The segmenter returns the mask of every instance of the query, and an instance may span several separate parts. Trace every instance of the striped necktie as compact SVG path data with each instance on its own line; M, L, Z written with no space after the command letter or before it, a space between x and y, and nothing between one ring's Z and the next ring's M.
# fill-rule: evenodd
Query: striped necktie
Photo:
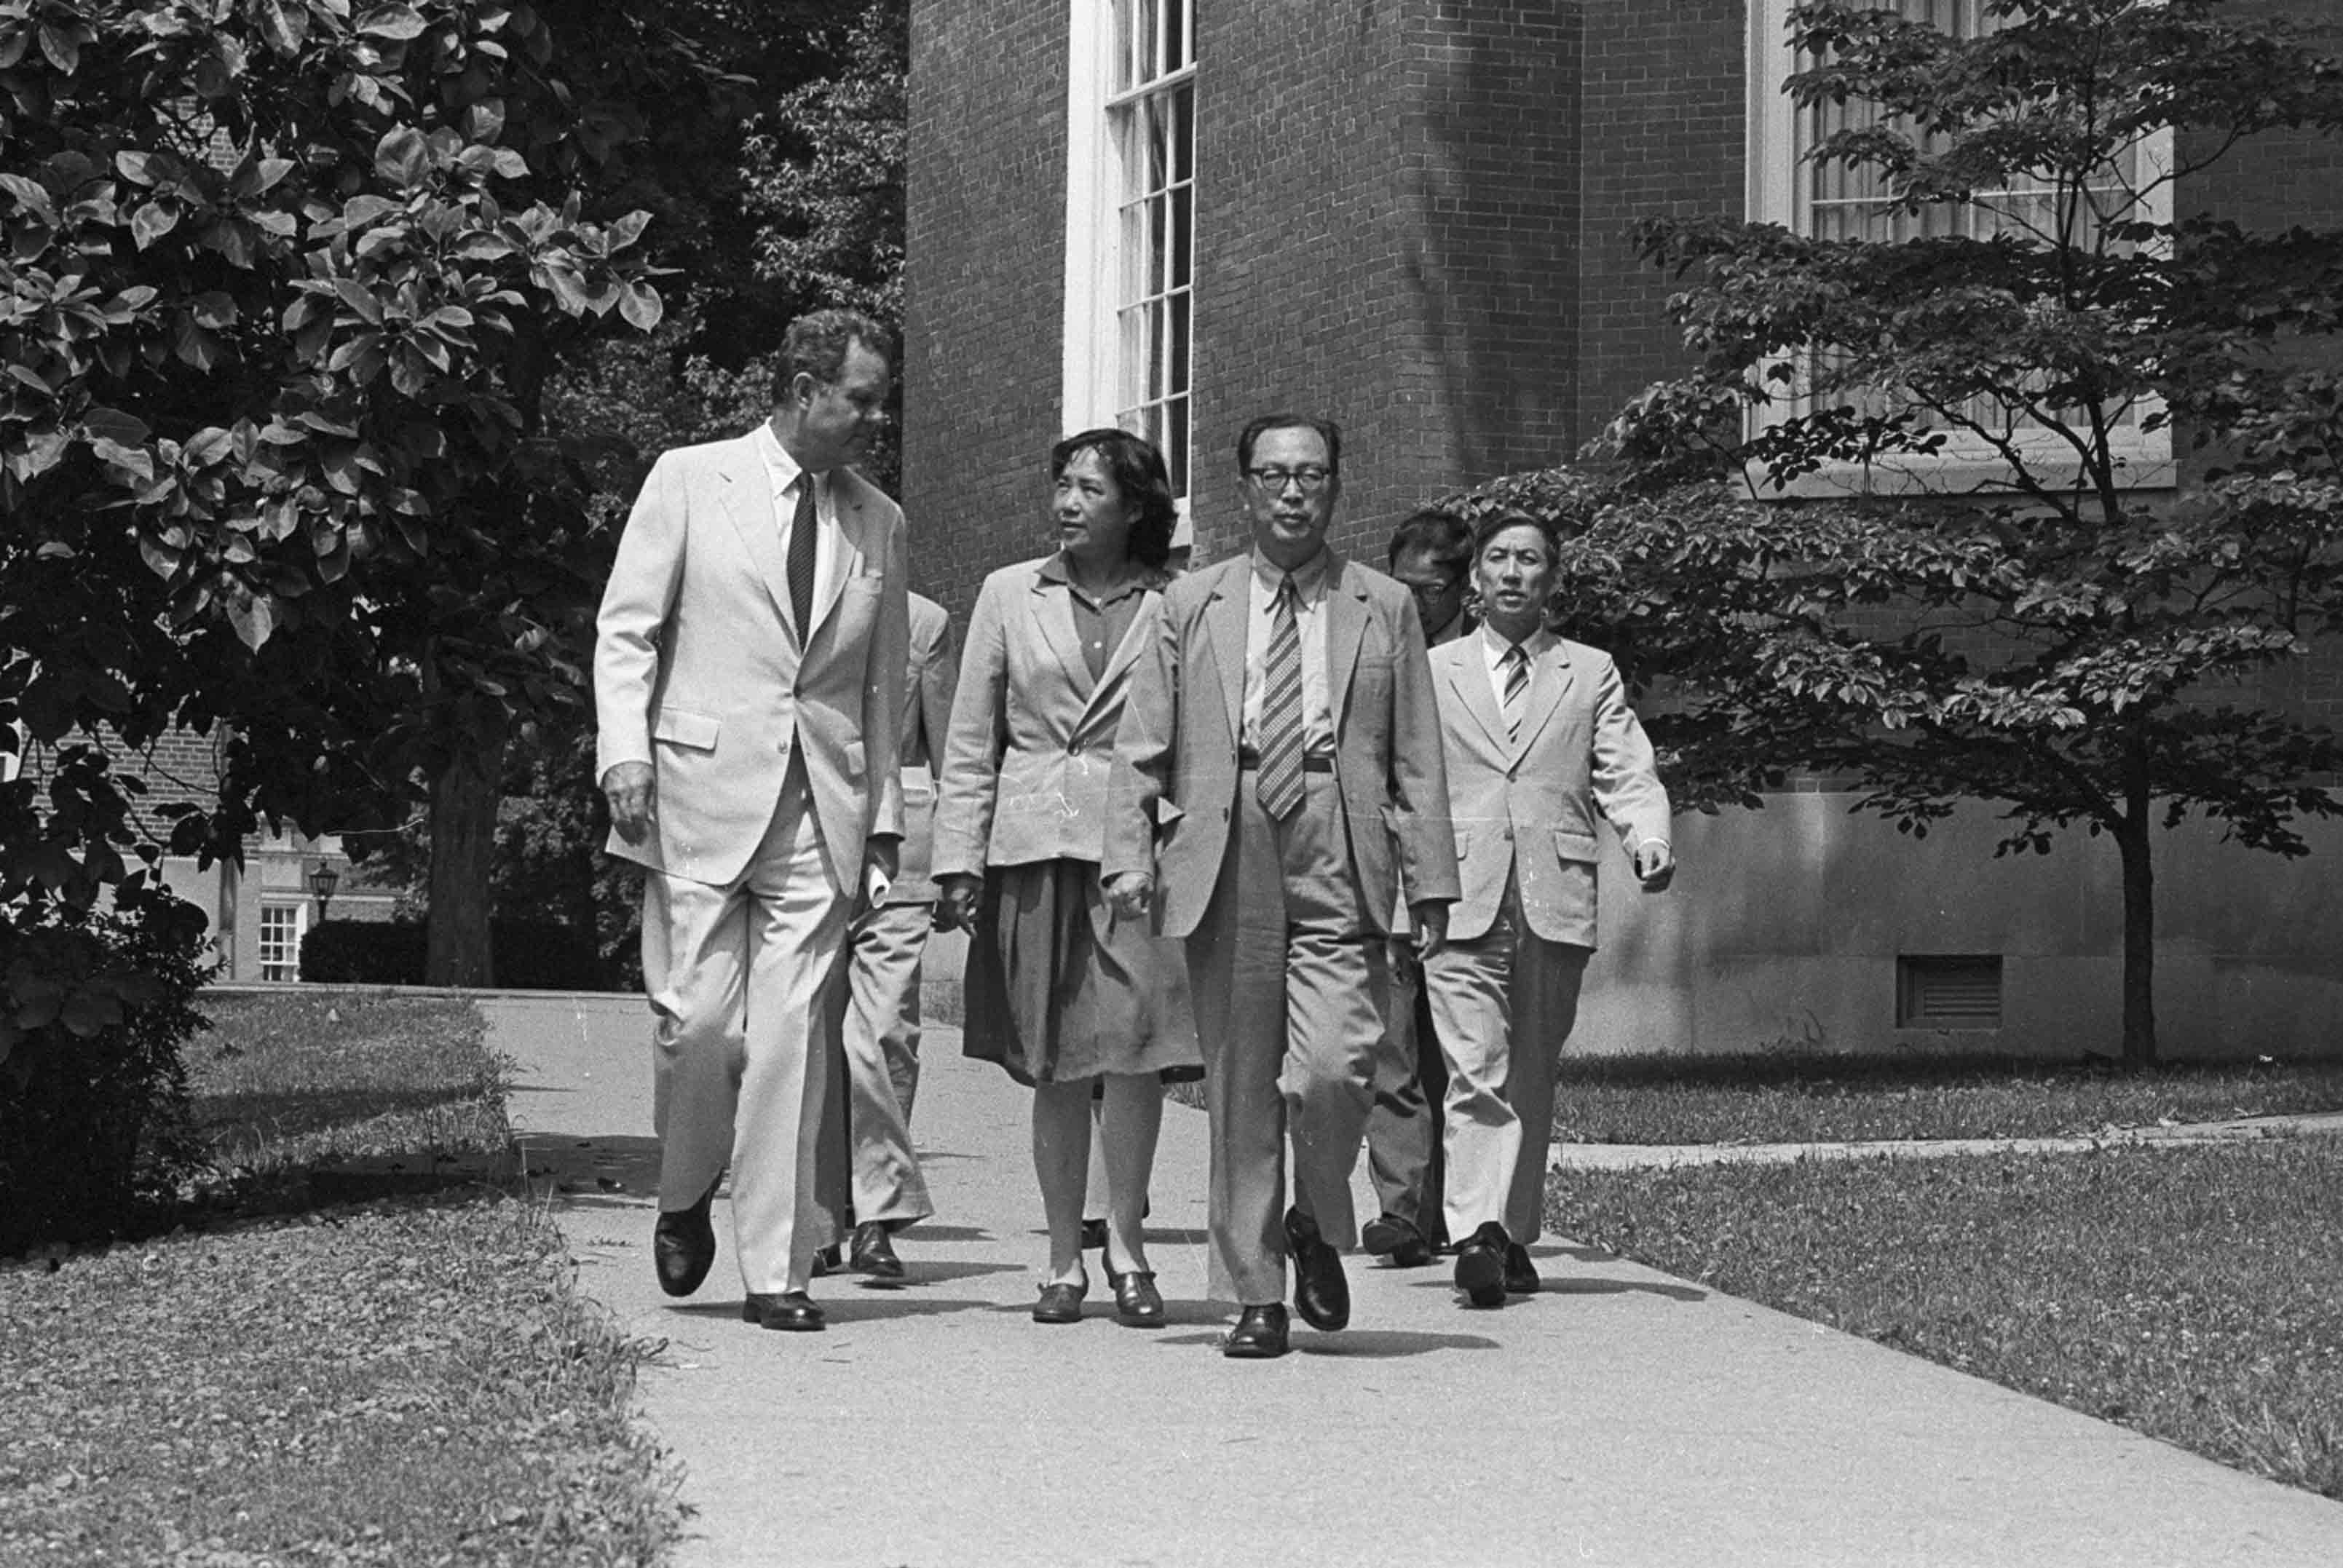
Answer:
M1500 661L1503 668L1502 709L1511 741L1518 745L1523 715L1525 708L1529 684L1528 659L1522 644L1514 643L1508 648Z
M816 572L817 517L815 475L803 470L796 482L798 492L786 564L790 606L800 644L809 641Z
M1281 579L1275 601L1264 678L1257 749L1256 798L1271 819L1282 820L1300 804L1303 790L1302 672L1297 615L1299 592L1290 573Z

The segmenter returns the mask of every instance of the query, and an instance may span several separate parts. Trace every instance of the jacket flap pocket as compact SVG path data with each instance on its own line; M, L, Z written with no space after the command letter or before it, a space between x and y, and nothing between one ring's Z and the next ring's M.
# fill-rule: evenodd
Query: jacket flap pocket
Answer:
M1593 863L1600 859L1597 839L1591 834L1572 829L1554 828L1554 839L1557 854L1561 859Z
M722 722L718 717L671 708L662 708L654 719L653 733L655 739L694 749L713 750L717 746Z

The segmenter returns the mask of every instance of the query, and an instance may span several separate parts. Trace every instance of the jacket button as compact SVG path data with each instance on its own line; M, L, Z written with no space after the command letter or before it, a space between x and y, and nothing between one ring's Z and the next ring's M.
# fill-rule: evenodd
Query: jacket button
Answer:
M1069 742L1067 751L1069 756L1077 757L1082 753L1082 745L1078 741Z

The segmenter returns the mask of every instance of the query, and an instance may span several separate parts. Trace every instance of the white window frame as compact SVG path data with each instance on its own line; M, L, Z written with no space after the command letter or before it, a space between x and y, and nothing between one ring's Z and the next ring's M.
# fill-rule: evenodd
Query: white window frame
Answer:
M1751 0L1748 7L1745 204L1749 221L1777 224L1797 234L1810 233L1805 166L1799 160L1797 113L1785 90L1795 68L1785 33L1789 12L1799 0ZM1971 431L1946 431L1944 447L1932 454L1886 454L1867 464L1831 463L1778 490L1762 474L1753 475L1753 492L1762 498L1918 494L2009 494L2012 476L2008 461ZM2134 428L2119 434L2112 444L2126 489L2170 488L2177 482L2169 424L2151 431ZM2172 221L2173 135L2167 127L2140 142L2137 156L2150 187L2138 206L2141 219L2159 225ZM2047 430L2013 434L2033 473L2059 487L2076 483L2081 467L2070 444ZM1752 432L1791 417L1799 406L1777 394L1775 402L1750 412ZM2161 407L2160 400L2143 400L2143 416Z
M307 900L290 902L263 901L255 935L255 954L261 980L265 981L298 981L301 947L308 927L309 905ZM293 926L289 958L282 963L273 963L269 957L271 928L270 915L288 911L292 916ZM270 975L272 967L290 971L280 975Z
M1121 221L1124 164L1115 118L1142 98L1186 86L1191 92L1190 135L1194 135L1194 0L1160 0L1161 5L1177 9L1185 20L1188 64L1118 94L1118 12L1139 0L1070 0L1061 424L1065 431L1116 425L1131 427L1124 404L1121 317L1126 260ZM1165 455L1188 479L1176 502L1179 518L1175 546L1190 542L1190 493L1194 489L1194 204L1190 206L1189 350L1184 379L1188 407L1188 451Z

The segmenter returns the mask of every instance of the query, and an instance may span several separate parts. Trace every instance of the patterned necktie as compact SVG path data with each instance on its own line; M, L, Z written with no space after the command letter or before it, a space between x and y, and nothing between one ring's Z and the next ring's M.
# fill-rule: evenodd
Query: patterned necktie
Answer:
M1509 739L1518 745L1522 719L1529 686L1528 660L1521 644L1515 643L1510 646L1500 660L1505 673L1503 684L1502 709L1508 729Z
M1303 791L1302 671L1297 617L1298 591L1290 573L1282 578L1276 596L1264 677L1257 749L1256 799L1272 819L1282 820L1300 804Z
M798 494L787 558L787 578L792 613L801 645L809 640L816 571L816 534L818 526L815 498L815 476L802 470L797 482Z

